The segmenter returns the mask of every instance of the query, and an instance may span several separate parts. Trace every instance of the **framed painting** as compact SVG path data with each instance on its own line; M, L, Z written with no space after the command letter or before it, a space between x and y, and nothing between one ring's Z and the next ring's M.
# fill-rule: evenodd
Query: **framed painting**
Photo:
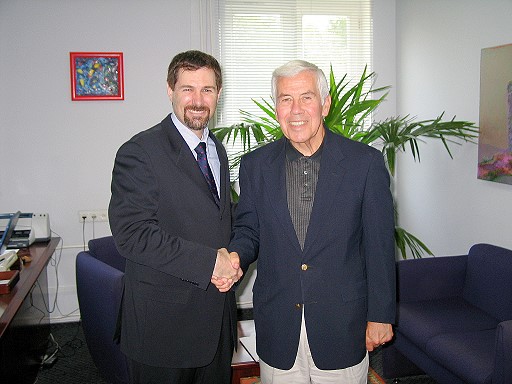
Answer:
M512 184L512 65L512 44L482 49L481 56L480 111L480 130L478 148L478 179L487 180L507 184Z
M70 52L71 86L71 96L73 101L94 100L124 100L123 52Z

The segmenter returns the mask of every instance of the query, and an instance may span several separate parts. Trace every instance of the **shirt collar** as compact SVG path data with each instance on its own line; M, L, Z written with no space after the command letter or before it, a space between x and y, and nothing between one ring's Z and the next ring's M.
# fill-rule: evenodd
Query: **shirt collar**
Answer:
M286 139L286 157L288 161L292 162L297 160L301 158L308 158L312 160L317 161L320 157L322 152L323 146L323 142L314 154L310 156L305 156L301 153L290 143L289 139Z
M204 127L203 134L200 140L197 135L189 128L184 125L176 116L173 112L171 118L174 124L181 135L191 150L193 151L201 141L207 143L209 136L209 131L208 127Z

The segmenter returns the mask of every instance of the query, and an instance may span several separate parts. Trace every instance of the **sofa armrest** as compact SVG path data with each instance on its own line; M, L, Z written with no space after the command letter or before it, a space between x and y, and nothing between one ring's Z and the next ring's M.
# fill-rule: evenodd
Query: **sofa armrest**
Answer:
M76 280L78 301L85 339L93 361L103 377L110 383L128 383L128 369L126 360L120 349L120 345L115 339L124 287L124 273L113 267L97 259L88 252L82 251L76 256Z
M88 245L90 255L103 262L119 270L120 271L124 272L126 263L125 258L120 255L117 249L114 241L113 236L106 236L108 237L96 238L89 240Z
M397 290L399 302L415 301L444 298L456 296L460 296L462 292L466 269L467 261L467 255L451 256L403 260L397 262Z
M498 324L496 334L495 363L492 383L499 383L503 384L508 383L512 383L512 355L510 352L512 349L512 320L507 320Z

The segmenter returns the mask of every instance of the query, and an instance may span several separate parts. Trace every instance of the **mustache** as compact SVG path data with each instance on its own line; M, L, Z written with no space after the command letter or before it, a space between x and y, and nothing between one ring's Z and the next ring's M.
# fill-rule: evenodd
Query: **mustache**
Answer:
M185 112L191 110L189 111L201 112L205 111L209 112L210 110L208 106L202 105L200 106L186 106L185 108Z

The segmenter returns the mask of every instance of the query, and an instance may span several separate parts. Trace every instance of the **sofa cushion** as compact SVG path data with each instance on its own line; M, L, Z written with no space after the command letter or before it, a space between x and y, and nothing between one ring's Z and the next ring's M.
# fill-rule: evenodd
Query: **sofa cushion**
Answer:
M463 295L464 299L501 321L512 319L512 251L507 249L487 244L477 244L471 247L468 256L466 275L463 291Z
M434 360L461 378L467 383L491 383L494 364L495 337L496 329L471 332L458 332L442 334L434 337L427 343L426 353Z
M398 323L397 330L403 334L420 348L425 350L427 344L431 338L441 334L462 331L478 331L492 329L496 328L499 321L459 297L454 297L435 300L429 300L414 302L399 303L398 312Z

